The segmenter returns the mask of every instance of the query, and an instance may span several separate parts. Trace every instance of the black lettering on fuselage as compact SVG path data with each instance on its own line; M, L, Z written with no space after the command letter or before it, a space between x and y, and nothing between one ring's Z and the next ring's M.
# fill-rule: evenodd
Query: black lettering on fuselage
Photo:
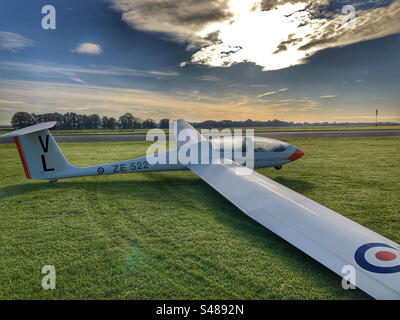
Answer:
M44 155L41 155L42 165L44 172L51 172L56 170L53 168L47 168L46 160Z
M44 152L47 153L49 148L49 135L46 135L46 143L44 144L41 136L38 136L39 141Z
M38 136L39 141L44 153L48 153L49 149L49 135L46 135L46 140L44 144L43 140L41 136ZM43 170L45 172L50 172L55 171L55 168L47 168L47 165L45 155L41 155L41 158Z

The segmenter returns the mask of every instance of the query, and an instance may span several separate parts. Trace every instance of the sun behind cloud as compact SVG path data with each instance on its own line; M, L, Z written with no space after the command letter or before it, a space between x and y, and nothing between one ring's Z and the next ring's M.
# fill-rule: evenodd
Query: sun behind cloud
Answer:
M113 5L114 9L122 13L122 20L137 30L162 33L168 35L172 41L187 43L187 49L194 51L190 63L215 67L227 67L244 62L251 62L262 67L263 71L278 70L306 63L307 59L319 51L329 48L346 46L364 41L380 38L400 32L400 1L396 0L386 7L386 2L372 0L367 2L374 7L369 7L363 2L355 3L357 18L353 28L346 27L341 4L328 0L307 1L303 0L204 0L195 2L184 0L164 0L160 6L160 0L109 0Z

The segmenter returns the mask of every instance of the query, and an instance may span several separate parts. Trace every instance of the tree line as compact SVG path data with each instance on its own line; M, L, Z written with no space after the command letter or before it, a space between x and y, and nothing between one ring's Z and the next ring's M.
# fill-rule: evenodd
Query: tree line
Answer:
M54 129L59 130L71 130L100 129L107 129L112 130L117 129L121 129L125 130L130 129L142 129L165 128L169 128L169 119L163 119L158 122L152 119L143 120L134 116L130 113L127 113L121 116L117 119L113 117L107 117L105 116L101 117L97 114L85 115L78 114L71 112L65 114L55 113L38 114L23 112L18 112L13 115L11 122L12 126L17 129L44 122L57 121L57 123Z
M23 112L18 112L13 115L11 123L14 128L21 128L44 122L53 121L57 121L56 130L74 130L97 129L107 129L111 130L120 129L127 130L160 128L165 129L169 129L169 119L163 119L158 122L152 119L143 120L134 116L130 113L126 113L117 119L113 117L100 116L96 114L86 115L82 115L71 112L65 114L55 113L38 114ZM190 122L195 128L203 129L242 128L269 127L289 127L312 126L330 126L375 125L375 123L341 123L315 122L311 123L307 122L299 123L291 122L287 122L279 120L255 121L249 119L245 121L237 121L225 120L219 121L209 120L201 122ZM390 122L380 122L379 125L398 125L398 123Z
M55 113L38 114L23 112L18 112L13 115L11 123L14 128L21 128L44 122L53 121L57 121L56 130L74 130L97 129L107 129L111 130L118 129L149 129L158 128L165 129L169 128L169 119L163 119L158 122L151 119L143 120L137 117L134 117L131 113L127 113L121 116L117 119L113 117L101 117L97 114L85 115L78 114L71 112L65 114ZM191 124L198 128L203 128L207 129L220 128L261 127L282 127L296 125L292 122L286 122L278 120L264 121L254 121L250 119L244 121L235 121L227 120L217 121L209 120Z

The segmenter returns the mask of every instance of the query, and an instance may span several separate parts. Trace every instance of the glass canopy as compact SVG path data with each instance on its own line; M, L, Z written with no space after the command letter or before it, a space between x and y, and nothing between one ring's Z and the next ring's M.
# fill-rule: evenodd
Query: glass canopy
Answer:
M230 148L233 152L238 151L246 152L246 139L243 137L223 137L221 138L216 138L212 139L212 144L214 149L223 152L225 148ZM268 138L258 137L254 137L254 152L282 152L286 150L290 145L284 142L277 140Z

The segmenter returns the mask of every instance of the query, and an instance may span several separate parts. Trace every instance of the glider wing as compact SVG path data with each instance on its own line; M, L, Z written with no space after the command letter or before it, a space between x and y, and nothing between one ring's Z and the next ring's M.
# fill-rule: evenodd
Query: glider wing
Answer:
M346 275L349 266L354 268L356 286L376 299L400 299L400 246L394 242L376 233L292 190L287 188L272 180L249 169L244 175L243 167L234 162L226 160L215 164L188 164L187 167L226 198L247 215L284 239L342 277ZM175 129L176 140L180 130L191 128L193 135L201 135L184 120L179 120ZM204 138L197 137L197 141L204 143Z

